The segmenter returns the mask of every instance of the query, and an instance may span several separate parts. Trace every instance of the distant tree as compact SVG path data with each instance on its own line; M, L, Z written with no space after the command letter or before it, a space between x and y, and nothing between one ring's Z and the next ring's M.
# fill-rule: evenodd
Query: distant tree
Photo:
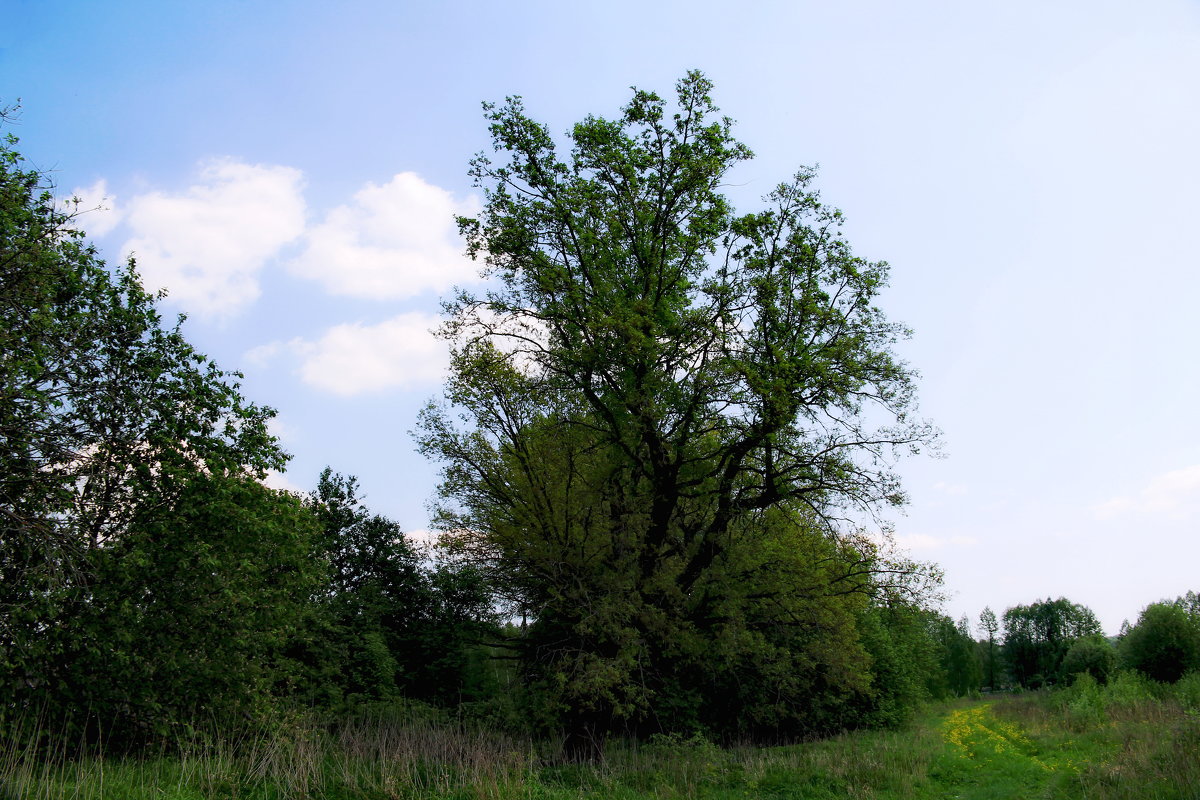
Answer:
M318 558L328 564L329 581L321 587L315 600L318 609L310 635L296 642L294 656L310 669L310 684L304 688L312 702L358 702L406 696L447 704L462 700L472 663L471 650L494 629L490 595L480 576L470 568L424 565L420 555L395 521L369 511L360 496L357 478L338 475L327 467L320 475L317 488L307 499L307 505L321 525L317 542Z
M1173 601L1173 604L1182 609L1195 621L1200 625L1200 593L1193 591L1188 591L1182 596Z
M872 687L869 693L854 698L855 707L859 709L862 724L890 726L898 725L908 720L920 703L930 698L936 692L941 695L949 684L941 660L944 650L931 634L928 622L930 612L889 591L865 610L859 622L860 636L871 660Z
M935 697L963 696L980 688L981 671L974 640L965 617L957 624L950 618L942 614L929 613L927 623L931 637L938 647L938 669L928 673L926 679L930 694Z
M1116 666L1116 652L1106 637L1096 634L1080 638L1073 642L1064 656L1061 668L1061 674L1065 679L1070 680L1082 673L1088 673L1100 684L1105 684Z
M1132 627L1121 642L1120 649L1121 663L1125 666L1136 670L1155 680L1174 683L1189 670L1200 668L1200 625L1188 613L1183 604L1162 602L1149 605L1140 614L1137 624Z
M960 676L954 683L959 696L972 692L977 692L981 687L983 672L982 664L971 629L968 617L964 614L960 618L956 626L959 653L956 657L955 666L955 673Z
M1043 684L1058 682L1062 677L1061 666L1066 653L1075 640L1085 636L1103 634L1098 621L1090 609L1063 598L1039 601L1027 606L1016 606L1006 610L1003 618L1005 634L1003 653L1013 679L1023 686L1034 688Z
M710 81L693 72L679 82L674 113L658 95L638 90L616 120L589 117L570 130L570 155L561 158L547 129L527 116L518 98L486 111L500 165L481 155L472 162L472 175L485 190L486 204L479 218L459 220L470 254L485 260L495 288L484 297L464 293L448 302L444 335L454 343L448 397L467 425L460 430L448 410L430 407L423 417L422 449L445 464L443 527L462 538L462 552L511 579L507 590L516 605L533 613L548 646L525 649L525 662L556 693L557 715L571 742L593 742L606 731L662 714L668 684L644 685L640 675L672 680L680 648L673 635L720 636L726 627L728 592L714 584L730 562L747 562L768 577L774 564L792 568L780 543L801 529L780 529L747 559L758 532L787 516L839 547L836 520L846 506L873 509L903 501L889 464L893 453L913 450L933 439L933 429L913 418L913 373L890 349L906 333L873 305L886 280L886 266L856 257L840 233L841 213L819 202L807 170L771 192L766 211L736 217L719 189L733 165L751 156L709 99ZM781 608L801 599L788 589ZM737 658L753 665L753 648ZM864 553L868 569L881 564Z
M984 680L987 686L994 689L996 685L997 671L997 641L996 636L999 629L999 623L994 613L989 607L985 607L980 614L980 628L986 635L984 642L985 647L983 656L984 674Z

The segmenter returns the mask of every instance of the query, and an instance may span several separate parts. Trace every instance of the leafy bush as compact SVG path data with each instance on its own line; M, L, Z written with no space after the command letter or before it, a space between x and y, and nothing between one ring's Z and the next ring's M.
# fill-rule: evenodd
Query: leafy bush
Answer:
M1105 690L1089 672L1085 671L1077 673L1073 684L1065 692L1065 702L1069 723L1073 730L1083 730L1099 724L1106 718L1107 698Z
M1173 694L1183 708L1193 712L1200 712L1200 671L1192 671L1183 676L1173 687Z
M1158 700L1159 693L1156 686L1142 674L1134 671L1126 670L1121 670L1111 679L1106 689L1106 698L1110 706L1132 707L1154 703Z

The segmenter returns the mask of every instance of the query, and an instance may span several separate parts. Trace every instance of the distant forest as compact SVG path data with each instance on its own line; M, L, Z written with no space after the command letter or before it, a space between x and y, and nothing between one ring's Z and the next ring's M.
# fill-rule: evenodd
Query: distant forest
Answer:
M570 131L565 149L514 100L484 107L495 150L470 162L486 200L479 217L458 220L468 250L492 279L489 293L448 297L442 332L453 352L443 400L421 413L417 444L441 473L438 546L426 549L364 504L355 478L326 469L306 496L269 489L261 480L289 459L266 427L274 412L243 397L238 380L193 348L140 283L135 262L108 267L10 135L0 151L0 741L15 742L33 727L47 747L55 741L136 751L222 731L277 729L300 718L325 726L365 709L416 707L558 742L565 758L595 757L609 736L700 735L714 742L775 742L903 723L925 699L1064 684L1085 672L1101 684L1122 667L1167 683L1200 666L1200 599L1194 594L1152 605L1116 638L1105 638L1092 611L1061 597L954 621L939 611L940 572L891 549L885 526L861 527L904 502L895 460L937 444L937 429L916 414L914 372L892 349L908 333L875 306L888 266L859 259L841 233L842 213L822 202L807 168L775 188L759 212L736 215L719 190L729 169L752 156L713 105L709 80L693 72L679 82L673 102L639 90L614 119L588 117Z

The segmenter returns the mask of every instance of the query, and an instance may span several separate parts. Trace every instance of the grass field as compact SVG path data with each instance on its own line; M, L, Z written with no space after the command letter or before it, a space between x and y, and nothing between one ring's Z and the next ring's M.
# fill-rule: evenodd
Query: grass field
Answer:
M45 800L279 800L301 798L396 800L401 798L542 799L757 798L1000 799L1062 798L1164 800L1200 797L1200 676L1193 675L1170 689L1123 674L1105 688L1086 681L1067 690L968 700L931 706L903 730L854 733L820 741L770 748L720 748L702 739L661 738L639 745L611 745L601 765L554 765L541 758L531 742L433 721L364 718L333 733L296 729L290 736L205 747L179 757L32 761L19 752L0 753L0 797Z

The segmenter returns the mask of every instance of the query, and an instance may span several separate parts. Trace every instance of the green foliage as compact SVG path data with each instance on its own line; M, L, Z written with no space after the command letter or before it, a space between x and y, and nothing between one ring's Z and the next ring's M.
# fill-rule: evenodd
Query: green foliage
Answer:
M454 536L454 555L486 570L515 614L534 617L526 636L514 643L547 712L581 742L621 728L713 726L723 734L785 728L800 715L830 718L824 704L869 688L869 668L856 641L855 618L877 575L914 575L912 564L891 569L873 546L835 524L844 506L871 509L903 501L889 464L894 451L911 451L934 438L931 427L913 420L913 374L889 349L905 332L872 304L886 281L886 265L856 258L838 230L841 213L820 203L807 169L771 193L764 212L736 217L718 188L733 165L751 156L710 102L708 80L694 72L679 82L675 114L659 96L639 90L615 121L590 116L570 130L570 155L561 159L548 129L526 116L519 99L485 108L500 165L480 154L471 170L488 199L480 218L459 220L471 254L485 260L496 290L481 298L465 293L446 304L453 369L446 396L467 424L458 428L449 410L432 406L422 416L422 450L444 463L442 527ZM895 423L876 431L866 419Z
M993 690L997 687L997 681L1000 677L997 634L1000 626L995 614L989 607L985 607L980 614L979 625L986 637L980 642L982 670L982 683Z
M406 697L417 698L445 705L478 699L483 672L477 652L481 638L495 634L489 595L479 574L471 568L453 565L426 566L397 523L367 510L359 496L356 478L338 475L326 468L306 504L321 525L314 549L314 560L327 565L328 579L314 594L306 628L293 642L289 655L303 667L301 679L290 691L310 703L334 708Z
M1154 603L1143 610L1136 623L1121 640L1120 653L1122 665L1137 670L1153 680L1169 682L1176 682L1189 670L1200 669L1200 617L1188 613L1186 606L1181 603Z
M957 624L944 615L931 613L926 616L930 636L937 648L937 668L926 671L926 685L931 696L942 699L952 696L961 697L978 691L981 683L982 671L976 650L975 642L972 637L965 617Z
M1189 591L1182 596L1173 601L1172 604L1180 608L1186 612L1190 618L1196 621L1200 621L1200 593Z
M1075 729L1102 724L1106 717L1107 697L1100 684L1089 671L1084 670L1073 673L1074 679L1067 692L1066 704L1072 726Z
M1105 724L1111 715L1123 715L1154 706L1169 700L1178 700L1184 709L1191 708L1190 685L1183 681L1173 690L1148 678L1140 672L1122 669L1112 671L1107 683L1102 683L1087 672L1078 672L1070 686L1061 693L1061 702L1065 704L1075 723L1090 725Z
M87 726L102 733L107 744L176 738L194 723L227 727L273 716L272 691L285 647L299 624L306 600L324 576L310 556L316 523L293 496L271 490L251 479L198 476L188 482L170 509L142 512L119 539L95 552L95 571L88 598L60 643L65 657L55 694L88 713Z
M1073 642L1063 658L1061 673L1065 678L1086 674L1100 684L1105 684L1116 666L1116 653L1113 647L1103 635L1094 634L1080 638Z
M864 609L858 624L860 635L871 662L872 685L869 693L855 698L859 722L864 725L893 727L909 721L918 706L931 697L930 675L941 675L940 653L937 644L931 639L928 623L929 612L893 596Z
M1098 620L1090 609L1063 598L1039 601L1027 606L1018 606L1007 609L1003 617L1005 635L1002 650L1010 675L1015 682L1027 688L1038 688L1047 683L1056 684L1066 676L1062 670L1063 659L1073 643L1084 636L1103 635Z
M70 717L88 732L102 724L131 738L165 735L185 714L216 715L257 710L274 650L293 623L293 591L303 598L314 572L306 561L310 521L296 504L253 483L269 468L281 468L286 458L265 427L273 412L244 401L234 373L225 373L186 342L179 325L164 328L153 297L142 289L132 262L110 272L56 200L40 173L25 166L10 136L0 148L0 478L0 696L0 736L19 719L41 714L56 721Z
M185 341L178 326L164 329L153 298L141 289L132 261L111 273L57 203L38 172L24 168L12 137L0 149L0 332L0 432L0 502L4 510L4 547L0 559L7 588L64 580L82 553L119 533L144 503L168 503L178 489L178 478L202 467L214 472L242 470L258 474L283 464L284 456L264 427L273 411L248 404L238 395L237 374L224 373ZM9 595L9 604L36 601Z
M1104 688L1106 702L1111 706L1130 708L1155 702L1159 698L1161 687L1138 671L1120 669Z
M317 493L306 502L268 489L256 482L287 459L265 427L273 411L250 404L240 395L237 374L222 371L185 341L179 322L164 328L154 297L143 290L132 262L110 272L36 170L26 168L9 137L0 154L0 565L0 740L36 719L78 745L102 741L111 747L169 743L202 731L282 724L290 712L284 700L325 710L413 695L450 705L488 692L478 641L491 627L491 599L477 570L457 565L424 566L395 523L366 511L356 496L356 481L324 472Z

